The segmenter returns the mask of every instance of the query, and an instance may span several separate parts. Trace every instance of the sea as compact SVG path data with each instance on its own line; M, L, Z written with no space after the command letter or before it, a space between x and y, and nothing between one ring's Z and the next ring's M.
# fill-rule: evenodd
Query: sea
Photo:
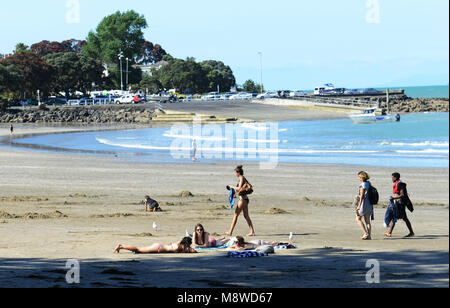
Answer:
M243 124L210 125L184 124L135 130L84 132L31 136L19 139L14 139L6 146L18 146L41 151L53 151L91 155L108 155L120 160L135 162L197 164L224 161L242 162L251 161L274 164L281 163L325 164L337 164L394 167L424 167L449 168L449 113L415 113L403 115L400 122L368 124L355 124L348 118L313 120L304 120Z

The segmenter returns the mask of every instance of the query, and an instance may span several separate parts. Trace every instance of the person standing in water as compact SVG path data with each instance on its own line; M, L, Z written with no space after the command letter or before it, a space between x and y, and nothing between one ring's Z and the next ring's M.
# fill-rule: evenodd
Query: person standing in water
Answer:
M14 128L12 124L10 126L10 132L11 136L12 136L14 132Z
M193 162L197 161L196 154L197 156L197 143L195 138L192 143L192 147L193 153L192 161L195 161Z
M255 232L252 221L249 215L249 205L250 201L248 196L249 192L245 190L246 187L251 186L250 184L244 176L243 166L238 166L235 170L235 174L239 181L238 186L228 186L227 188L236 190L236 197L239 197L239 203L235 212L231 227L229 231L225 233L225 235L232 236L233 233L240 215L243 212L245 218L249 226L250 230L250 234L247 235L251 237L255 236Z

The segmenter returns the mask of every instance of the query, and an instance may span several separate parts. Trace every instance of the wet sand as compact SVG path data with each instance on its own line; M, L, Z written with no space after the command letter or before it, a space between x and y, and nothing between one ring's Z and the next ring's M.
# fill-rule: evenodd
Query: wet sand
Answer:
M0 147L0 287L68 287L65 281L67 259L78 259L81 265L81 287L357 287L448 287L449 202L448 193L449 169L417 168L387 168L335 165L281 164L273 170L261 170L259 164L246 163L246 175L255 187L255 194L251 196L250 212L259 240L287 242L290 231L294 233L298 250L281 251L268 257L249 259L228 259L224 252L214 251L190 255L134 255L125 251L118 255L112 252L119 243L146 247L156 242L169 243L181 240L187 228L192 233L195 224L201 223L217 238L229 228L233 214L227 208L227 193L225 186L236 182L233 163L195 164L157 164L129 163L118 158L29 151ZM403 222L398 223L393 239L383 239L384 198L391 193L390 173L401 172L417 210L410 217L417 235L414 239L402 239L408 232ZM358 187L357 172L364 169L370 172L380 193L383 204L377 207L373 241L362 242L351 204ZM381 265L381 283L373 286L366 283L366 261L377 258ZM145 213L142 199L147 193L158 200L165 213ZM66 130L68 128L18 126L17 132L48 132ZM234 235L245 235L249 231L245 221L241 216ZM192 192L193 197L183 198L178 195L185 190ZM9 133L5 125L1 129L3 137ZM153 222L159 223L158 232L152 229Z

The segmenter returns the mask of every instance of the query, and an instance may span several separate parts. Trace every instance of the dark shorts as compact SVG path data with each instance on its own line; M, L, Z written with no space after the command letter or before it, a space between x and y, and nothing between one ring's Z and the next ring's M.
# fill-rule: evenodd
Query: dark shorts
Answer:
M406 206L404 204L400 203L396 203L395 205L396 213L396 217L397 219L401 219L403 220L407 219L406 208Z

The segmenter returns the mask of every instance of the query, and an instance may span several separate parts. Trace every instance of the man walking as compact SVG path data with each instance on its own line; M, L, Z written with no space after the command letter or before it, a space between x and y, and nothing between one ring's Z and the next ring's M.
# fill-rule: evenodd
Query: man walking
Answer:
M410 233L405 237L409 238L415 236L411 223L408 218L406 212L407 207L412 213L414 210L413 205L408 195L407 190L407 185L401 181L401 175L398 173L392 173L392 180L394 184L393 190L393 194L390 199L391 203L386 214L386 225L389 221L389 228L388 232L384 234L387 237L391 237L396 224L397 220L401 219L404 220Z

